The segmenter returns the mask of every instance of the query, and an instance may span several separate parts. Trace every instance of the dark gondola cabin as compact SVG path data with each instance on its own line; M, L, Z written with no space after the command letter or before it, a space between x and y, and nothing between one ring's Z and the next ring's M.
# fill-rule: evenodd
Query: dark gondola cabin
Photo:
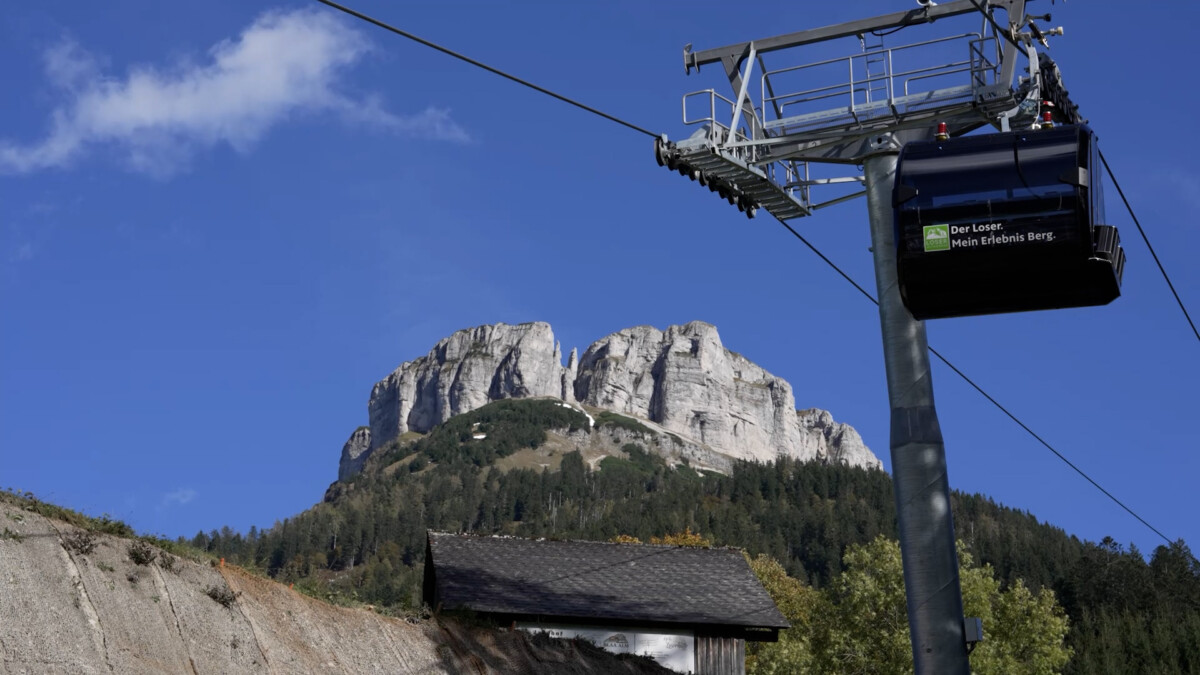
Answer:
M900 154L893 196L900 291L906 307L918 319L938 318L1107 304L1119 296L1124 256L1115 227L1105 225L1100 161L1094 133L1082 124L1045 129L1007 132L907 144Z

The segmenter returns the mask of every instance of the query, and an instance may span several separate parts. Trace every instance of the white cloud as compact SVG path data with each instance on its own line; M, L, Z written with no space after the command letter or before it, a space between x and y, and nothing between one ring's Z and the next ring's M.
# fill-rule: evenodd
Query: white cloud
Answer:
M197 492L193 489L189 488L180 488L164 495L162 501L162 506L183 505L189 503L197 496Z
M172 68L136 66L123 78L104 77L99 61L72 42L63 42L44 54L46 75L66 100L52 112L47 136L39 142L24 145L0 141L0 172L24 173L69 165L91 146L106 146L116 149L133 169L166 176L183 167L195 151L223 143L246 153L272 126L300 113L334 113L347 121L410 136L461 142L468 140L466 132L442 109L430 107L415 115L397 115L386 110L377 98L356 99L338 90L338 81L369 49L364 37L326 13L316 10L270 11L260 16L236 38L222 41L209 50L206 64L189 63Z

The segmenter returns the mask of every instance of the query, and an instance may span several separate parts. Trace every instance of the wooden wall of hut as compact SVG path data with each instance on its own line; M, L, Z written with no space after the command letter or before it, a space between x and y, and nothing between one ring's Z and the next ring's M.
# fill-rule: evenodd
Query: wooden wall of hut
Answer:
M695 649L696 675L745 675L745 640L740 638L707 636L697 635L695 639Z

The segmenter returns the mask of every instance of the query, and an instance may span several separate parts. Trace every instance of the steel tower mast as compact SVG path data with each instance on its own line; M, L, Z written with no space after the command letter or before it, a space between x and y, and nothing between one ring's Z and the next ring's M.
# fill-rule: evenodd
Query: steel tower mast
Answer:
M699 127L691 137L674 144L664 136L654 143L657 162L708 187L752 218L760 208L783 222L808 215L821 208L863 195L867 197L891 415L890 446L913 656L916 675L969 675L968 650L983 637L978 619L964 621L945 452L935 407L925 326L905 309L898 286L892 195L898 153L906 142L932 139L936 130L955 137L990 123L1004 131L1036 124L1042 97L1056 94L1047 88L1033 43L1062 30L1040 30L1025 12L1026 0L960 0L940 4L919 0L914 10L700 51L684 47L685 72L719 63L733 88L733 100L709 88L683 96L684 123ZM768 69L763 55L857 36L861 50L849 56ZM883 45L883 36L900 29L968 15L979 18L976 29L891 48ZM861 166L861 175L815 177L812 165ZM812 192L843 187L843 194L818 202ZM1018 57L1028 58L1028 77L1015 78ZM958 49L959 57L945 62L945 54ZM864 189L846 193L846 185Z

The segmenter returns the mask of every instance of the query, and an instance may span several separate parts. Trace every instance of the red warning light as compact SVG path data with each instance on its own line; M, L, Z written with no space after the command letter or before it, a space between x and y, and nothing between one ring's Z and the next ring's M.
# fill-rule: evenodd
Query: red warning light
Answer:
M1043 128L1049 128L1053 127L1052 113L1050 109L1054 107L1054 104L1050 101L1042 101L1041 126Z

